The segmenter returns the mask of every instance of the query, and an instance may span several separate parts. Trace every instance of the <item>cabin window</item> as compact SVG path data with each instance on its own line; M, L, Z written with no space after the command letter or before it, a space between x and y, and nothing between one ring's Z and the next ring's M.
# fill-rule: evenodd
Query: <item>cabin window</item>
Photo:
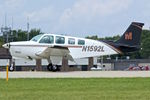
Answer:
M39 43L45 43L50 44L54 43L54 37L52 36L47 35L45 36L41 39Z
M85 40L80 40L79 38L78 43L78 45L84 45L85 44Z
M75 39L73 38L68 38L68 44L75 44Z
M65 42L65 38L60 36L56 36L56 41L54 41L58 44L64 44Z

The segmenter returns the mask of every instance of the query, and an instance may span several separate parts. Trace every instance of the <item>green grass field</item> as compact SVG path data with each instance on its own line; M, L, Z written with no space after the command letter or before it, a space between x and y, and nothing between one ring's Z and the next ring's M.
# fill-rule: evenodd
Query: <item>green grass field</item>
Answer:
M72 78L74 79L69 78L65 78L57 79L58 78L53 79L49 78L50 79L10 79L7 83L5 79L0 79L0 100L150 100L150 78L100 78Z

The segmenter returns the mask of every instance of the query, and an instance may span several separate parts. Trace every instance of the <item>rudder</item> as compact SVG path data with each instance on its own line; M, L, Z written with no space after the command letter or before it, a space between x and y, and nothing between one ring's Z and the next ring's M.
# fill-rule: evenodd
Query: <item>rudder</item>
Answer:
M144 23L134 22L131 23L131 24L122 36L118 41L115 42L118 44L125 45L131 47L135 47L140 45L141 37L142 28L144 25Z

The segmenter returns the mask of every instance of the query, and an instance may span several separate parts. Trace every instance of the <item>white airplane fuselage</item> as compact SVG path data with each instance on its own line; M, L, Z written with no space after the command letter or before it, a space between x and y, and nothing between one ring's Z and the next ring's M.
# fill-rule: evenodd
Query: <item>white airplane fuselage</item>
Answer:
M37 40L36 42L31 40L32 41L18 42L10 42L10 47L9 49L12 56L12 57L17 58L22 58L43 59L47 59L48 56L54 56L61 57L65 55L62 51L61 53L62 50L58 48L52 48L55 46L61 47L65 47L68 48L69 52L69 53L72 57L73 58L82 58L93 57L107 55L117 54L117 53L111 46L106 44L106 43L94 40L80 38L74 37L65 36L50 34L44 34L39 38L38 42ZM39 41L45 36L53 36L54 38L54 43L49 44L47 43L39 43ZM66 43L62 44L55 43L55 38L56 36L60 36L65 38L65 42ZM48 47L50 50L49 55L45 55L45 56L46 57L42 56L37 55L43 52L43 51L47 49ZM75 44L68 44L68 38L75 39ZM78 40L82 40L85 41L85 44L81 45L78 44Z

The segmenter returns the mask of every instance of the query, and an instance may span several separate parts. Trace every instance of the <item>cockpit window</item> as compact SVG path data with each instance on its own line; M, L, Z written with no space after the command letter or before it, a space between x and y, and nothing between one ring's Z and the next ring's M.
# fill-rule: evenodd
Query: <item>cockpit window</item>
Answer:
M49 35L47 35L43 37L42 38L39 43L45 43L50 44L54 43L54 37Z
M65 42L65 38L60 36L56 36L56 41L54 41L58 44L64 44Z
M30 41L35 41L36 42L40 39L43 34L39 34L41 35L38 35L32 38Z

